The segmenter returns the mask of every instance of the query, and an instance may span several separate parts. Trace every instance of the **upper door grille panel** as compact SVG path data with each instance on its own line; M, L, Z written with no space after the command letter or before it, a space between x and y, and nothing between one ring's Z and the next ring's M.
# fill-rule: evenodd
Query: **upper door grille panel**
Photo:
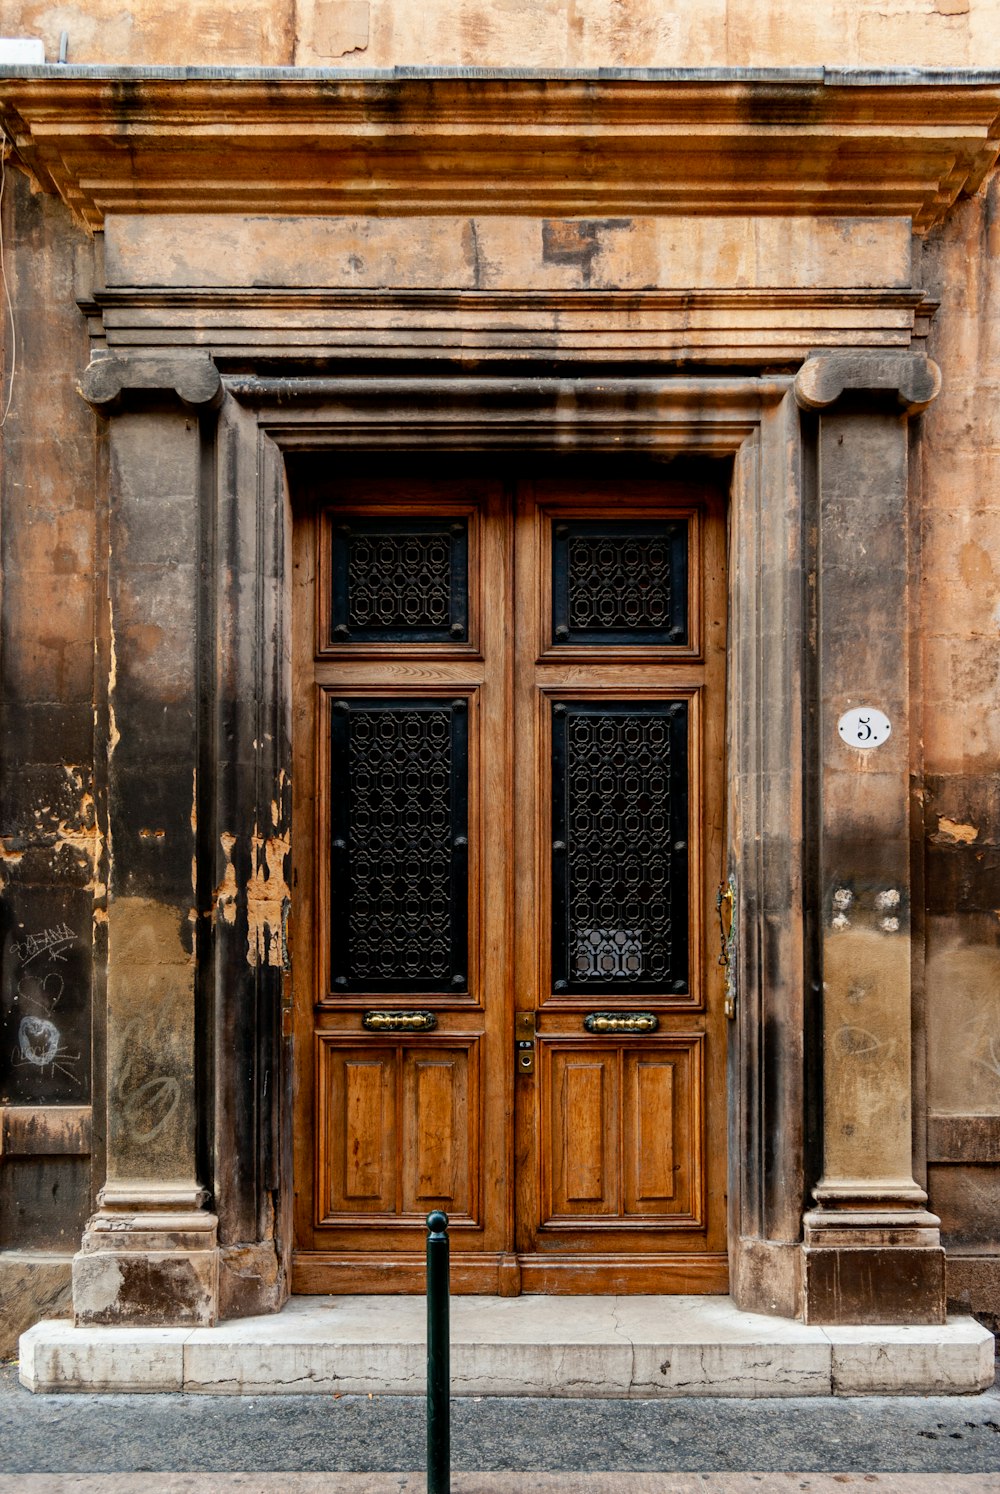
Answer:
M331 718L331 916L332 984L335 992L467 992L468 714L467 700L375 698L334 701Z
M331 642L463 643L468 640L468 522L457 518L357 518L332 525L332 583Z
M682 520L642 520L609 521L556 520L553 530L553 632L555 644L620 644L683 646L688 642L687 595L687 523Z

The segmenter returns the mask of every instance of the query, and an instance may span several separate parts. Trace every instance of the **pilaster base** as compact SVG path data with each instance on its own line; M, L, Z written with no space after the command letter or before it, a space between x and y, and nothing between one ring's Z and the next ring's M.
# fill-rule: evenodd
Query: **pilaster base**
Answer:
M730 1289L733 1300L741 1310L794 1319L802 1317L802 1256L800 1243L741 1237L730 1251Z
M803 1253L803 1300L805 1321L812 1324L863 1325L888 1324L900 1325L943 1324L946 1320L945 1253L940 1244L939 1219L923 1209L875 1210L819 1209L805 1215Z
M79 1251L73 1261L73 1308L76 1325L214 1326L219 1316L219 1264L217 1244L218 1218L197 1207L124 1207L106 1191L100 1211L89 1220Z

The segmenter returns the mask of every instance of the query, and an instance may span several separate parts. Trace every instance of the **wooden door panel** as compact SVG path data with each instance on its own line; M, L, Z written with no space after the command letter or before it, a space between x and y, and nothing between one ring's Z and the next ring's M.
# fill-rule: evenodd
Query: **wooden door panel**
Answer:
M686 1038L646 1039L634 1047L623 1041L605 1044L595 1041L541 1039L539 1043L542 1154L542 1228L551 1228L570 1222L581 1227L634 1229L637 1223L688 1231L702 1223L701 1035Z
M396 1054L392 1046L338 1046L320 1033L317 1037L318 1222L357 1216L383 1216L395 1213L397 1192L397 1155Z
M523 1281L532 1290L638 1290L690 1290L694 1280L725 1282L724 1017L709 915L722 864L720 752L725 679L724 529L717 503L650 481L608 494L551 478L519 502L516 697L518 717L518 1004L536 1031L537 1064L516 1081L520 1153L533 1161L518 1185L518 1239ZM644 1036L614 1029L622 1021L648 1028Z
M475 1217L474 1185L477 1174L478 1132L471 1122L478 1114L474 1068L477 1048L437 1046L403 1050L402 1061L403 1121L401 1159L403 1212L424 1216L433 1208L443 1208L453 1219Z
M317 1036L317 1124L318 1226L370 1223L374 1226L421 1221L432 1208L443 1208L457 1221L473 1221L477 1211L479 1154L478 1131L469 1121L478 1115L478 1042L473 1039L458 1044L425 1039L417 1046L401 1041L373 1045L320 1032Z
M618 1207L619 1179L618 1133L619 1123L619 1075L616 1054L576 1045L557 1045L541 1044L541 1079L546 1129L552 1140L545 1180L546 1218L594 1219L616 1214Z
M623 1100L624 1170L623 1215L627 1218L667 1219L687 1227L700 1225L703 1217L702 1184L702 1104L701 1063L703 1039L695 1035L689 1039L675 1039L669 1048L646 1046L623 1052Z
M626 1126L626 1155L632 1159L632 1165L627 1169L624 1205L625 1213L660 1212L676 1195L674 1171L675 1088L674 1083L675 1063L645 1055L630 1054L626 1069L625 1096Z

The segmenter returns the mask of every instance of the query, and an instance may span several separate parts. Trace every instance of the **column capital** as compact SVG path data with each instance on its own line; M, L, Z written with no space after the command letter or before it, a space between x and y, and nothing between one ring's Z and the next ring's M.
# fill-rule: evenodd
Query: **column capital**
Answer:
M941 387L941 375L937 364L923 354L842 351L816 352L804 362L796 376L794 386L795 398L801 409L826 409L846 393L867 394L895 394L899 408L907 414L919 413L935 399Z
M159 397L179 401L182 406L197 412L217 409L222 402L224 390L218 368L208 353L152 353L98 356L93 358L78 380L77 389L81 396L100 414L109 414L122 407L129 397L147 400Z

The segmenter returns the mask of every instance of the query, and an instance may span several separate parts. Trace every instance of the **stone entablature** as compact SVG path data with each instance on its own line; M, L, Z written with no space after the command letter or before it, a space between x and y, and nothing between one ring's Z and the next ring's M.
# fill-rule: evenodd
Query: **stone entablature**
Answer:
M464 68L361 70L78 68L54 66L9 68L0 85L0 116L21 160L45 190L59 193L78 217L96 230L110 213L224 212L286 214L552 213L561 217L701 213L909 217L919 231L939 222L960 194L974 191L996 159L1000 76L825 69L497 70Z

